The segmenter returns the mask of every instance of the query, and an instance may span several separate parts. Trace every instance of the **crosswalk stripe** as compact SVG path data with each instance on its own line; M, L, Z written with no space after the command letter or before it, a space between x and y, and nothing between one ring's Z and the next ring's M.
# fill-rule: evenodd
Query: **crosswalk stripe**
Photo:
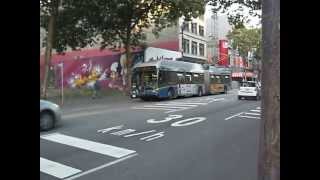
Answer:
M260 117L246 116L240 116L238 117L249 118L256 119L260 119Z
M256 109L260 110L262 108L258 107Z
M247 113L247 112L244 114L253 115L262 115L259 113Z
M55 134L47 135L40 138L50 141L51 141L62 144L67 145L78 148L109 156L117 158L120 158L130 154L135 153L135 151L110 145L95 142L87 140L69 136L58 133L53 133Z
M64 165L53 161L51 161L47 159L40 157L40 171L42 172L50 175L61 179L64 178L68 177L75 174L82 172L81 170Z

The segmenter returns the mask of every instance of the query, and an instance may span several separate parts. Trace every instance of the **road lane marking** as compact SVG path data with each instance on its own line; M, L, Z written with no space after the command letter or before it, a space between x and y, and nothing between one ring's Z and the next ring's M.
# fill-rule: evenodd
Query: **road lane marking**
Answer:
M138 155L139 154L136 153L123 157L111 162L105 164L89 170L85 171L81 173L65 179L63 180L73 180L75 179L83 176L94 172L102 169L113 165L115 164L123 161Z
M64 165L53 161L51 161L47 159L40 157L40 171L47 174L61 179L64 178L74 175L78 173L83 172L81 170Z
M247 118L256 119L260 119L260 117L248 116L238 116L240 117Z
M188 101L186 102L170 102L166 104L178 104L193 105L205 105L209 103L197 102L192 102Z
M133 107L133 109L146 110L167 110L168 111L173 109L167 108L158 108L160 107L156 108L152 108L148 107L150 108L142 107Z
M256 109L260 110L262 108L258 107Z
M166 106L172 106L170 105L179 106L194 107L195 107L199 106L195 104L187 104L175 103L171 103L169 104L157 104L155 105Z
M232 118L240 115L244 113L245 112L240 112L240 113L233 115L229 117L225 118L225 120L228 120Z
M69 136L58 133L53 133L55 134L48 135L40 138L47 140L66 145L86 150L113 157L118 158L120 158L130 154L135 153L135 151L110 145L95 142L87 140Z
M262 115L259 113L250 113L246 112L245 114L250 115Z
M182 105L180 106L164 106L152 105L148 105L143 107L150 108L163 108L178 109L183 109L187 107L182 107Z
M251 110L249 111L256 112L261 112L261 110Z

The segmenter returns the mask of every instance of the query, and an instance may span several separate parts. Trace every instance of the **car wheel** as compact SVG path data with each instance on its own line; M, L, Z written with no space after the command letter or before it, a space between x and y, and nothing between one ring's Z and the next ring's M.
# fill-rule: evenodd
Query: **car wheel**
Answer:
M238 100L241 100L243 98L240 96L238 96Z
M55 124L54 123L54 117L52 113L48 112L42 112L40 115L40 129L45 131L49 130L53 128Z

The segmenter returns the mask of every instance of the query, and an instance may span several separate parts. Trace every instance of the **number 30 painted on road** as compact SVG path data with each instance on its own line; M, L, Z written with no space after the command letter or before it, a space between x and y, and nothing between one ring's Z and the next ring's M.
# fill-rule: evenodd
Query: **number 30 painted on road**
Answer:
M194 118L190 118L183 120L178 121L171 124L171 126L176 127L187 126L198 123L207 119L204 117L192 117ZM151 119L147 120L148 123L161 123L168 122L172 120L181 118L184 116L180 115L169 115L169 117L167 117L163 120L159 120Z

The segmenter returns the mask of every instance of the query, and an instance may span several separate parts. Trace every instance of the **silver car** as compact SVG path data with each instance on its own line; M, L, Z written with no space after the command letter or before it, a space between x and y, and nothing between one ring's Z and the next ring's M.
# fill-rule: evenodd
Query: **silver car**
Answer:
M44 130L46 131L51 129L55 127L55 126L61 119L61 111L59 105L53 103L48 101L42 100L40 100L40 130Z

